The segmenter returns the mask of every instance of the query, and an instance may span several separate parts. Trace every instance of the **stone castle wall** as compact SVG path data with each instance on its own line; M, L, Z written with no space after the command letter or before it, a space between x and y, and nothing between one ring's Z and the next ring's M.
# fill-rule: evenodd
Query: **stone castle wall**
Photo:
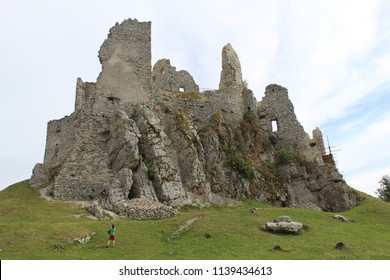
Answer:
M91 113L94 104L96 99L96 83L87 82L83 82L81 78L77 78L76 87L75 109L75 112L82 111Z
M232 46L228 44L222 48L222 67L219 89L201 92L193 77L186 70L176 71L168 59L158 60L151 72L151 23L129 19L111 28L107 38L99 49L99 59L102 65L102 70L95 84L78 78L76 84L75 110L70 116L48 122L47 138L44 163L35 165L30 185L49 184L51 195L58 200L95 200L103 207L124 216L135 218L142 212L142 216L157 218L175 214L171 207L191 203L225 203L238 198L253 198L276 205L301 204L307 202L322 203L322 209L339 210L355 203L356 197L350 194L335 166L327 167L324 162L324 146L321 130L313 130L313 139L309 138L297 119L286 89L278 85L268 85L262 101L258 103L251 90L247 89L242 77L240 61ZM308 168L296 165L280 169L287 182L284 186L273 167L279 149L292 149L303 155L310 164L314 162L315 168ZM334 181L345 195L337 207L332 207L331 198L324 199L319 190L334 191ZM135 200L152 202L154 209L136 209L130 204ZM218 116L217 123L206 133L201 128L209 124L213 116ZM242 167L253 172L250 178L242 174ZM248 111L255 113L243 124L243 117ZM272 121L277 122L277 131L272 130Z
M222 54L222 68L219 86L219 89L223 92L228 92L240 94L244 88L242 76L241 65L237 54L233 48L230 43L223 47Z
M159 89L172 92L199 92L199 86L195 82L192 76L188 72L184 70L176 71L176 67L171 66L169 59L161 59L155 63L152 74L152 78L153 86Z
M74 132L74 122L75 120L74 115L72 115L59 120L53 120L48 123L47 130L46 146L44 158L44 162L49 165L54 165L59 164L65 161L72 147L73 142L75 137Z
M93 110L96 114L106 110L107 101L113 101L118 102L124 106L131 104L140 104L149 102L152 93L151 76L151 22L139 22L136 20L126 20L120 24L117 24L111 28L107 38L102 45L99 51L99 59L102 65L102 70L96 82L96 99Z
M265 128L269 131L273 131L278 139L278 144L282 147L297 149L302 151L307 149L308 147L306 139L306 134L302 126L298 121L294 111L294 107L289 98L287 89L278 85L274 84L266 87L264 96L258 104L258 108L257 111L260 119ZM272 122L275 122L277 129L272 127Z
M322 157L325 153L322 132L318 128L313 131L313 138L310 137L299 122L295 114L293 104L289 98L287 89L276 84L271 84L266 87L265 93L263 98L257 105L257 113L261 122L263 127L270 133L276 137L277 141L277 148L282 149L292 150L304 155L309 161L316 160L323 165Z
M237 54L229 43L228 44L222 48L222 64L221 79L219 85L220 88L216 90L209 90L201 93L195 98L177 98L176 102L170 104L170 109L174 110L186 108L191 110L197 126L201 127L209 123L210 117L216 113L221 113L232 125L237 126L245 113L249 111L256 112L256 100L252 91L244 87L239 59ZM186 92L199 93L199 87L188 72L184 70L177 72L175 67L170 65L170 61L166 59L162 59L157 62L153 68L152 79L153 85L156 89L164 91L166 95L172 92L172 96L180 92Z

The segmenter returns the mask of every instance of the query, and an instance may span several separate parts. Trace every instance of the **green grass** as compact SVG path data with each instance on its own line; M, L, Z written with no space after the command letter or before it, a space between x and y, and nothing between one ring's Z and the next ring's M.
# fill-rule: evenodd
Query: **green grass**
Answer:
M202 97L201 93L197 92L191 92L185 91L187 92L178 92L176 93L177 99L183 100L181 99L197 100L202 99Z
M293 163L297 161L298 157L297 153L295 151L286 149L282 149L278 151L278 161L277 161L279 165L285 165Z
M97 221L86 217L86 210L68 202L50 202L39 197L37 189L29 187L26 183L22 182L11 186L0 192L0 259L4 260L57 259L125 260L132 259L196 260L223 259L296 259L300 260L313 259L390 259L390 204L366 195L364 200L356 207L341 214L348 218L350 222L341 222L332 218L332 213L298 209L277 208L251 201L245 201L237 206L199 208L191 206L183 207L177 216L168 219L141 221L122 219L103 221ZM288 215L295 221L302 222L310 228L299 235L276 235L259 230L259 226L282 215ZM107 240L107 229L114 222L117 228L117 246L113 248L105 248ZM95 231L96 235L88 243L81 245L72 244L67 241L71 238ZM201 218L176 235L175 233L184 222L195 217ZM346 250L335 250L335 244L342 241L348 246ZM54 249L54 244L61 244L64 248L58 251ZM272 250L278 244L284 251ZM257 208L256 214L251 213L250 208ZM78 219L74 214L82 214ZM205 237L206 232L211 238Z

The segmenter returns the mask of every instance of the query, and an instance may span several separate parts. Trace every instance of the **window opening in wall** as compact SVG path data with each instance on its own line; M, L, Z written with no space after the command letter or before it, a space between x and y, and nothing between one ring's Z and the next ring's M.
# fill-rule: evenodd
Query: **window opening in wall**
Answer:
M179 92L184 92L184 87L180 87L179 90Z
M278 132L278 125L277 120L272 120L271 122L272 128L272 132Z

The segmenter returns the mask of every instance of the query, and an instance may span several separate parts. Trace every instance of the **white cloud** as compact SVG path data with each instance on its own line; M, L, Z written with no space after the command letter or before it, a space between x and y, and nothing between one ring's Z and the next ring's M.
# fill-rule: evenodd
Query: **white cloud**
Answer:
M353 187L361 190L373 195L375 195L375 191L378 187L378 182L383 175L390 174L390 150L387 148L390 137L390 113L387 113L366 126L360 126L360 129L351 134L348 138L344 136L344 142L337 147L343 149L338 154L338 164L339 168L344 174L348 183Z
M344 167L343 166L344 171L348 172L361 171L362 168L369 168L376 163L384 161L390 162L390 150L387 148L390 137L390 113L387 113L387 115L365 127L362 126L360 130L356 133L352 134L348 140L342 144L343 152L339 154L340 161L342 160Z
M352 92L348 89L365 76L364 69L349 68L352 61L369 56L369 52L375 44L375 36L376 28L375 13L378 2L372 1L363 3L354 1L328 1L324 2L312 1L293 1L289 6L285 6L283 14L284 20L280 21L280 27L281 45L272 72L272 77L287 87L294 103L301 121L305 126L314 127L333 117L337 116L353 103L353 97L357 100L363 95L362 91Z

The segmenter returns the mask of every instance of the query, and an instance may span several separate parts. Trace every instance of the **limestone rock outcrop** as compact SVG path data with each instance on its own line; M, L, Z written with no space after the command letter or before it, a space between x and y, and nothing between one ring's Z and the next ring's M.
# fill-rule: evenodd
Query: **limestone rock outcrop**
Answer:
M176 71L167 59L159 60L151 71L150 22L144 23L133 20L127 20L111 29L99 52L102 70L95 84L78 78L76 84L75 111L69 116L48 123L44 162L36 165L29 185L47 184L51 196L56 200L89 200L102 208L133 219L162 218L175 215L177 206L188 204L208 205L213 204L227 204L238 199L251 199L279 206L304 207L308 205L327 211L342 211L353 207L360 198L356 192L347 185L338 171L331 154L325 152L321 131L316 128L311 139L298 122L286 88L274 84L267 86L263 99L258 102L242 80L241 67L238 56L230 44L222 49L222 69L219 89L200 92L192 76L185 70ZM277 122L276 131L272 126L272 122Z

